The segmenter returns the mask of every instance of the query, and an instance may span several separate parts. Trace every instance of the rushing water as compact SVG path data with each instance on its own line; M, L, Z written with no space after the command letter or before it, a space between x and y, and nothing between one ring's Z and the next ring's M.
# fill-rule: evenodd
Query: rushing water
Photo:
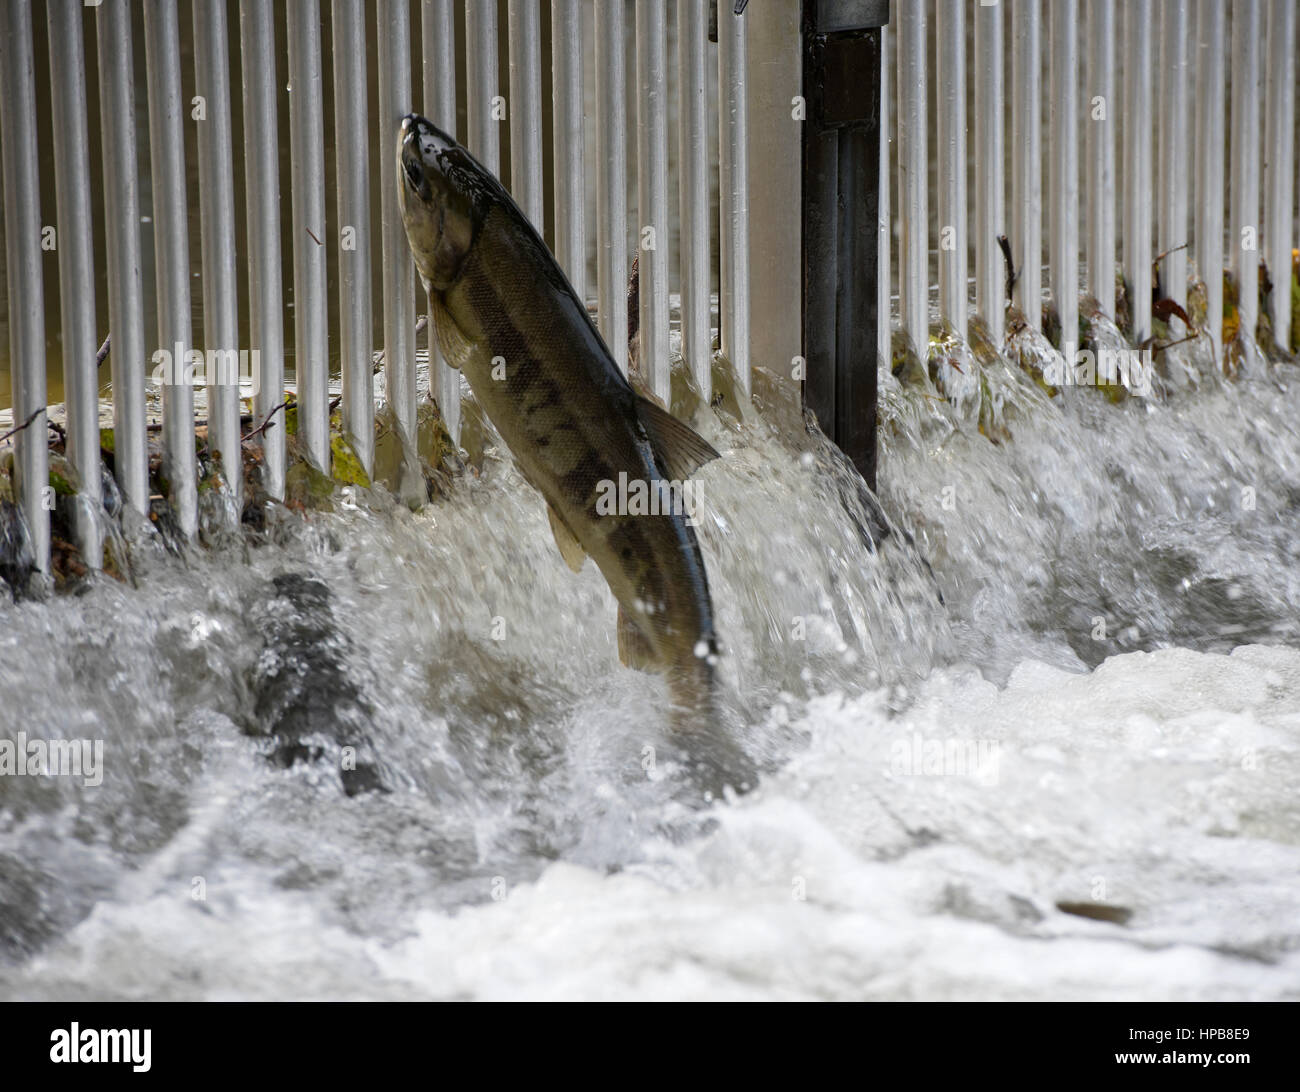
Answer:
M1004 362L984 370L988 395L951 404L882 373L881 502L894 529L873 547L871 506L824 441L783 437L761 418L710 414L701 427L724 457L703 469L699 529L726 653L722 669L733 727L765 772L756 791L702 810L684 796L662 721L663 683L617 665L611 595L590 563L575 577L558 556L538 497L500 456L419 513L385 500L274 521L263 542L170 555L141 530L133 550L138 588L103 578L85 593L0 608L0 737L103 739L103 785L68 777L0 776L0 997L710 997L1296 997L1300 980L1300 795L1300 454L1293 369L1257 361L1228 383L1199 349L1166 364L1160 397L1111 404L1095 390L1069 389L1053 400ZM1101 905L1111 921L1060 912L1059 902Z

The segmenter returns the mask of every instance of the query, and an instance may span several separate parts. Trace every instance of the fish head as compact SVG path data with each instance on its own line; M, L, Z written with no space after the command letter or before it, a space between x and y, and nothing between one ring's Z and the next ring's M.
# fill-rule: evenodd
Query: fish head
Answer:
M442 291L454 283L481 225L486 195L482 184L483 168L452 138L419 114L409 114L401 120L397 144L398 192L404 224L412 253L427 289Z

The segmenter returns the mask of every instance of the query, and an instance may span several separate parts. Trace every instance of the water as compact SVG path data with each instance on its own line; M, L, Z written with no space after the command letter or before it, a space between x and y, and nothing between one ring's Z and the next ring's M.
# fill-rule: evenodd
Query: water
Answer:
M143 537L135 548L139 588L104 580L84 594L2 608L0 736L104 739L104 784L89 789L73 778L0 777L0 996L27 998L850 998L1293 998L1297 995L1300 733L1300 458L1291 370L1255 362L1232 384L1185 346L1161 398L1110 404L1094 389L1048 398L1005 361L986 366L987 398L949 403L882 374L881 501L894 530L874 548L862 496L825 444L782 437L762 419L710 416L703 429L724 457L703 469L700 532L726 654L722 669L735 729L766 772L755 792L701 810L684 797L661 719L662 683L617 665L612 599L591 564L575 577L558 556L539 500L500 453L420 513L383 501L273 522L264 544L193 552L180 562ZM1103 904L1127 924L1061 913L1059 902Z

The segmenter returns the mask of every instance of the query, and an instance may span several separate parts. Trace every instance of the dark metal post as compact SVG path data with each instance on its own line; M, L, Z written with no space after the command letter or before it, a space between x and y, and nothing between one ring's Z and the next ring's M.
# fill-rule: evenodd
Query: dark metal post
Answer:
M803 347L806 364L804 399L825 432L848 455L873 489L876 483L877 314L877 222L880 104L881 27L888 22L888 0L803 0L803 92L807 113L803 131L802 258Z

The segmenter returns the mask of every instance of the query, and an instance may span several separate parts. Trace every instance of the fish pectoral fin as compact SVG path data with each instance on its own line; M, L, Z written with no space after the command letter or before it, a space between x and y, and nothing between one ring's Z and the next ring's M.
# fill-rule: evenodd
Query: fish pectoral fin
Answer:
M648 672L657 672L659 669L649 642L640 628L627 614L620 603L617 615L617 642L620 662L626 667Z
M585 551L562 518L549 503L547 507L549 521L557 547L569 568L576 573L580 572L587 556Z
M719 457L719 453L690 427L651 401L638 396L636 405L639 418L644 426L662 471L672 480L683 481L690 477L704 464Z
M432 318L438 346L444 361L451 368L461 371L463 366L477 350L473 344L462 332L446 309L430 295Z

